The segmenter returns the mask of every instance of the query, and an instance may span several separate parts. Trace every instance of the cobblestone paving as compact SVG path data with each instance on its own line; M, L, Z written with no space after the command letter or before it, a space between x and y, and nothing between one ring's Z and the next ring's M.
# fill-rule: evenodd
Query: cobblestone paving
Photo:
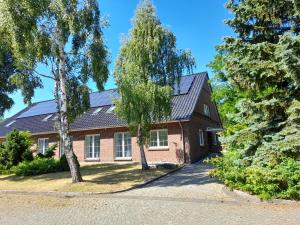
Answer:
M153 183L143 188L112 195L104 195L72 197L11 194L0 194L0 224L6 225L15 224L19 225L52 224L82 224L86 225L99 224L107 225L111 224L116 225L120 224L137 225L155 225L160 224L165 225L173 225L193 224L197 225L212 224L234 224L239 225L244 224L263 225L267 224L274 225L300 225L300 204L285 204L285 205L266 203L251 203L244 199L243 200L226 195L223 191L223 185L210 178L207 173L209 169L206 165L200 164L190 165L179 171Z

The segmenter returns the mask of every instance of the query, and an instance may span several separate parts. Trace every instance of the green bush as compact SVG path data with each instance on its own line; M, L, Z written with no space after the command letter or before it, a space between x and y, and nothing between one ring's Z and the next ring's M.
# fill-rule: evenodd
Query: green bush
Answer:
M20 162L30 159L29 152L32 145L31 135L27 132L15 130L11 131L6 137L5 143L0 145L0 164L9 167L16 165ZM26 159L23 158L26 157Z
M63 154L60 159L60 165L62 170L65 171L69 171L70 170L67 159L65 154Z
M64 171L66 171L66 169L61 165L60 160L56 160L52 158L51 159L45 158L37 158L30 162L27 161L20 163L16 166L11 169L17 176L24 176L37 175L49 173Z
M238 189L255 194L264 199L276 198L291 199L300 199L300 161L292 158L286 158L276 165L266 165L266 166L251 164L251 165L236 152L232 151L228 151L223 157L214 158L207 161L211 163L216 167L211 173L214 176L220 179L228 186L233 189Z
M51 146L47 149L46 148L45 154L39 153L35 156L38 158L49 158L47 159L53 158L54 155L55 157L55 151L57 147L57 144L54 144Z

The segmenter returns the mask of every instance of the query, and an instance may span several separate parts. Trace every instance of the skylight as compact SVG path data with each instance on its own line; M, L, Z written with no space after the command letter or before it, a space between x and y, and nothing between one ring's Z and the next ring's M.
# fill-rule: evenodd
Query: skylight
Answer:
M107 113L112 113L114 111L115 107L113 104L107 111Z
M102 109L102 107L100 107L96 109L93 113L93 115L95 115L99 113Z
M16 120L12 121L6 125L5 126L5 127L9 127L17 121L14 121Z
M42 120L45 122L50 118L51 118L53 114L51 114L47 116Z

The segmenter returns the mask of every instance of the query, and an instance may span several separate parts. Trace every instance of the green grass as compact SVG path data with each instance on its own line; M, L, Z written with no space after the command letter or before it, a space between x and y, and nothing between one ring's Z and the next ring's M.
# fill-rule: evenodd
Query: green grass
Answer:
M171 170L163 169L152 169L148 171L141 171L141 166L137 164L124 164L120 165L114 164L99 164L95 165L87 165L81 167L81 171L84 181L84 182L77 184L72 184L70 174L69 172L61 172L45 174L36 176L20 177L13 175L0 175L0 190L37 191L46 191L69 192L101 192L105 193L119 191L133 187L141 184L166 173Z

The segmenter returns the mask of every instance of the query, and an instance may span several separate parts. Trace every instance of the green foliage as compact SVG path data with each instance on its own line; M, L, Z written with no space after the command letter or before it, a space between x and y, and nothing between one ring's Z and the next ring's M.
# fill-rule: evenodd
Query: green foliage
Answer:
M16 165L20 162L24 161L25 160L30 160L30 149L32 145L31 135L27 132L22 132L24 131L13 130L13 131L9 133L6 137L5 143L0 145L0 164L1 164L8 167Z
M179 82L183 72L187 70L190 73L195 63L190 51L176 50L176 37L172 32L163 26L157 17L151 1L142 1L136 12L133 22L133 27L124 41L115 66L114 74L118 89L121 98L115 102L116 106L116 114L129 124L130 131L134 134L139 134L139 144L145 144L150 130L151 123L159 122L168 118L171 112L171 96L174 83Z
M295 199L300 200L300 161L292 158L286 158L274 166L270 165L263 167L252 164L252 165L237 152L235 151L230 151L225 154L224 157L219 157L208 160L215 165L216 169L212 171L212 175L221 179L228 186L233 189L238 189L249 192L265 199L274 198Z
M60 167L63 171L67 171L70 170L70 167L69 167L67 159L65 154L63 154L60 159Z
M64 171L68 170L63 166L61 166L60 160L56 160L52 158L51 159L47 158L36 158L36 159L30 162L27 161L20 163L16 166L11 169L17 176L23 176L38 175L43 174L57 172Z
M105 24L100 24L100 12L97 0L54 1L44 0L39 1L31 0L21 0L17 1L0 1L0 26L5 32L6 39L9 40L9 48L16 60L15 66L18 68L11 79L16 86L21 89L26 102L29 103L36 87L41 87L41 77L46 77L58 81L57 86L59 90L66 87L68 110L67 116L70 123L73 119L88 109L90 105L88 96L89 93L87 85L89 78L93 79L96 83L98 88L102 90L109 73L107 65L109 63L107 50L103 40L102 29ZM50 75L40 73L36 70L38 62L47 66ZM19 73L20 70L27 70L29 73ZM63 78L66 82L64 84L60 83Z
M57 144L54 144L51 146L47 149L46 148L45 154L39 153L37 155L38 158L45 158L49 159L54 157L55 156L55 152L57 147Z
M299 185L294 179L299 179L300 143L300 93L299 89L300 77L300 18L293 1L283 0L270 1L258 0L251 0L245 1L233 0L228 2L226 6L233 12L234 18L225 22L237 32L237 37L225 38L223 44L217 47L219 54L210 65L215 71L217 78L221 78L221 84L217 83L215 90L217 90L216 97L222 116L225 120L226 129L221 138L225 153L224 159L213 161L217 168L215 174L223 179L225 183L232 187L250 191L263 197L299 198Z

